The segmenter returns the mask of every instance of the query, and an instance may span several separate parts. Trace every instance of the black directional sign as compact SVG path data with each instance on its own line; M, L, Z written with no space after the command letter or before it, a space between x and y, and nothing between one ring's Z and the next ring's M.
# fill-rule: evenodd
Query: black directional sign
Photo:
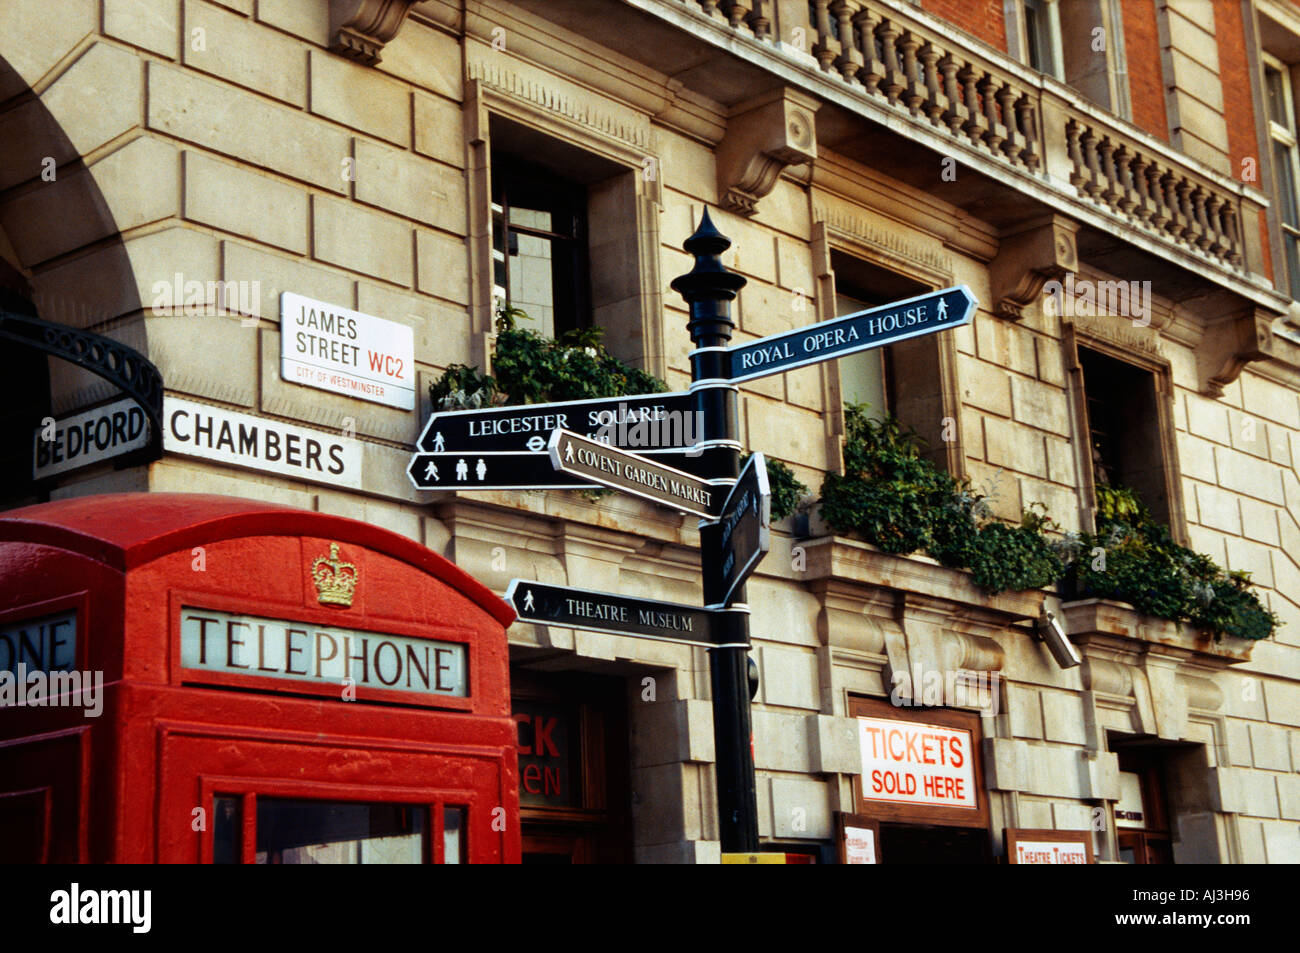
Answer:
M615 448L561 429L555 429L547 446L551 461L556 470L668 506L709 518L715 518L722 500L723 489L684 471L658 463L666 456L662 453L653 458Z
M785 371L918 336L965 325L971 320L977 303L969 289L961 285L768 336L759 340L728 348L729 377L734 383Z
M475 490L593 489L602 486L596 481L558 471L552 465L550 456L544 450L540 452L472 452L414 453L408 465L408 476L415 488L428 491ZM692 464L687 450L650 451L652 459L684 466Z
M505 600L513 606L519 620L550 625L710 647L716 647L715 624L717 613L697 607L593 591L548 585L536 581L512 579L505 594Z
M552 430L559 428L591 436L613 445L639 450L690 446L698 441L697 427L691 413L691 399L688 391L432 413L417 443L418 449L427 453L454 451L492 452L501 451L544 451Z
M762 453L755 452L749 459L723 505L720 517L716 523L701 528L702 546L713 552L721 554L721 558L703 563L705 593L722 592L722 606L729 605L735 589L742 585L770 548L770 493L765 459Z

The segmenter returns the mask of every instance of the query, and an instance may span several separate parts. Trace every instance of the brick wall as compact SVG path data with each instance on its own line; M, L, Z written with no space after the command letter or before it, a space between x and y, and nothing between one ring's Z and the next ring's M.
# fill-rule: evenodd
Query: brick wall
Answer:
M1001 0L922 0L920 5L929 12L944 19L981 40L1003 51L1007 51L1007 32Z
M1127 0L1122 6L1125 49L1132 107L1132 121L1143 130L1168 142L1169 135L1164 98L1164 84L1154 0Z

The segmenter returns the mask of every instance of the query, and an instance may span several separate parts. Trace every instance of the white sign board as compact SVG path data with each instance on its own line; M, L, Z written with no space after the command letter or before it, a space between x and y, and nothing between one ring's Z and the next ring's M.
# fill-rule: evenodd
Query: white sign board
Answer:
M35 430L33 456L33 479L41 479L113 458L146 445L149 439L149 424L143 408L132 398L124 398L115 402L57 420L49 440L45 427L38 426Z
M415 380L413 330L410 326L311 299L289 292L281 294L281 375L284 380L405 410L414 409Z
M1088 864L1088 851L1086 845L1078 842L1018 841L1015 846L1015 864Z
M858 717L863 762L862 785L864 799L901 803L979 809L975 778L973 740L970 731L914 722Z
M469 695L465 644L338 628L301 622L240 615L193 607L182 607L180 615L182 668L255 677L295 680L342 687L344 678L351 677L356 688L462 697Z
M362 485L362 446L355 439L169 396L164 401L163 423L164 451L272 473L312 482L360 489Z
M875 844L875 832L869 828L860 828L846 825L844 830L845 842L845 864L874 864L878 863Z

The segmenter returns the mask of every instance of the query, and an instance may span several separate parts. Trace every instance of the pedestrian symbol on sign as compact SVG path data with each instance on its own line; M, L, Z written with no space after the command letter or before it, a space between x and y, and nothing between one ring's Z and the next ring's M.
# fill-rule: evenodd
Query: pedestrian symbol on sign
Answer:
M456 476L458 480L463 481L467 479L468 477L469 468L467 463L463 458L458 461L456 468Z
M525 611L533 611L534 607L534 599L531 590L526 590L524 602L524 607Z
M429 461L425 473L425 479L439 480L440 478L436 465L433 461Z
M434 452L443 452L445 444L445 442L441 432L436 432L434 440Z

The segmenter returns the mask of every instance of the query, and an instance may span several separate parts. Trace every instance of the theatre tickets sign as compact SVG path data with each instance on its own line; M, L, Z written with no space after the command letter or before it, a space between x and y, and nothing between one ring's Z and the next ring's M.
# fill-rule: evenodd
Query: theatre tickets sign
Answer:
M408 325L380 318L287 292L281 294L281 375L283 380L405 410L414 410L414 360L413 329Z
M969 730L919 722L867 717L858 718L863 763L862 792L863 800L977 810L979 789L975 774L976 752L973 736Z

